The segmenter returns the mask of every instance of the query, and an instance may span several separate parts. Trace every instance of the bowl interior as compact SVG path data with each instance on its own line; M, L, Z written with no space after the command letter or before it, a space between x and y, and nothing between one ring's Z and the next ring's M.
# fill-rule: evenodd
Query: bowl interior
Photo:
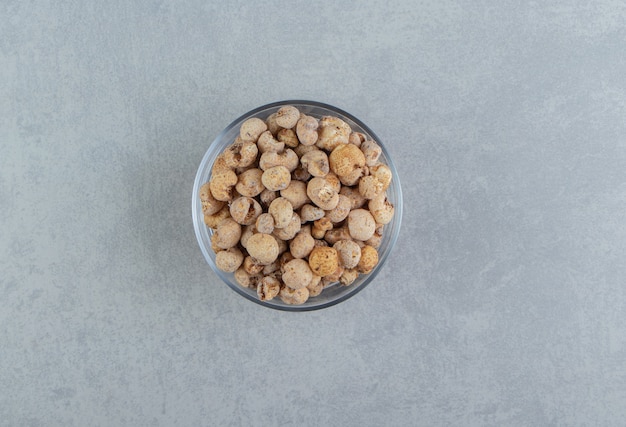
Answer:
M348 113L333 106L317 102L298 100L288 100L265 105L249 112L236 119L221 132L210 145L202 160L197 172L194 184L192 198L192 215L196 236L201 250L207 262L218 276L233 290L244 297L263 306L286 311L305 311L328 307L350 298L371 283L383 267L398 238L402 216L403 203L400 182L397 171L383 142L362 122ZM198 195L199 188L209 180L212 166L217 156L234 141L239 132L240 125L246 120L253 117L265 119L284 105L293 105L305 114L318 118L325 116L336 116L348 123L354 131L362 132L380 145L382 152L380 160L389 166L393 175L393 180L387 191L388 200L396 207L393 220L385 226L382 241L379 248L379 263L369 275L360 275L354 283L348 286L334 284L326 287L320 295L311 298L302 305L287 305L278 298L268 301L259 300L255 290L242 287L236 282L232 273L226 273L218 269L215 264L215 254L212 250L210 240L213 231L204 224L201 202Z

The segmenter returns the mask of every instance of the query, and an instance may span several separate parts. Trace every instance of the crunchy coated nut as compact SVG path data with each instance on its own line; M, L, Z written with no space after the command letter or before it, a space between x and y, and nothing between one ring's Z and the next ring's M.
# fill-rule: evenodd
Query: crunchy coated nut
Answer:
M342 187L342 184L339 178L335 173L331 171L326 176L325 174L324 178L327 182L333 189L335 191L336 191L338 194Z
M337 251L333 248L320 246L321 247L315 247L311 252L309 256L309 266L314 273L320 276L324 276L334 273L339 264Z
M360 260L361 254L361 249L358 244L353 241L349 240L341 240L334 243L333 247L337 252L339 257L339 261L341 265L347 269L355 268Z
M261 233L257 233L250 237L247 242L246 248L250 256L259 264L266 265L273 263L277 258L279 254L279 246L275 239L272 235Z
M377 224L388 224L393 218L395 210L393 205L388 201L385 193L383 193L378 196L370 200L368 204L368 208L373 217Z
M363 176L359 181L359 191L362 196L367 199L372 199L384 192L383 184L377 179L373 176Z
M211 170L211 176L217 175L218 174L222 172L230 171L233 169L226 164L225 155L223 152L216 157L216 159L213 164Z
M294 259L295 259L291 253L289 252L283 252L278 259L280 269L282 272L282 268L283 270L285 264Z
M285 286L280 289L279 296L280 298L285 304L298 305L305 303L309 297L309 292L306 287L295 290L287 286Z
M371 272L378 263L378 253L376 249L366 244L361 250L361 257L357 266L358 271L363 274L367 274Z
M240 195L250 197L254 197L260 194L265 188L263 185L261 178L263 173L263 171L257 168L253 168L245 171L239 175L237 183L235 187L236 190Z
M253 275L257 275L261 273L264 268L264 265L258 263L249 255L244 258L243 262L242 267L248 274Z
M304 258L308 256L313 249L315 245L315 240L312 236L309 230L301 230L291 241L289 245L289 249L292 255L296 258Z
M334 149L329 156L329 160L330 168L337 176L342 177L350 175L356 170L361 171L365 164L365 157L362 151L356 146L352 144L341 144Z
M349 232L353 239L364 241L370 238L374 234L376 227L376 223L370 212L364 209L356 209L349 212L347 223Z
M261 155L259 159L259 169L266 170L275 166L284 166L291 172L296 169L300 161L297 155L293 150L288 148L283 151L279 153L273 152L266 152Z
M337 146L340 144L347 144L351 130L350 126L342 120L336 117L326 116L320 119L318 132L319 136L316 144L318 147L330 152Z
M243 262L244 257L242 253L239 249L235 247L230 248L216 253L215 262L216 266L221 270L230 273L235 272Z
M231 218L224 218L218 225L212 237L212 242L214 242L216 246L222 249L227 249L236 246L239 242L242 234L241 225L239 224Z
M352 186L358 184L360 178L365 174L367 166L363 168L360 168L356 169L351 173L347 175L343 176L339 178L341 182L344 186Z
M277 136L278 141L283 143L287 146L292 148L296 147L299 143L298 137L295 132L291 129L279 129Z
M241 196L233 201L230 206L230 214L234 220L243 225L249 225L253 224L258 216L262 213L262 209L259 203L251 197Z
M261 301L266 301L271 300L279 294L280 290L280 282L276 278L269 276L264 276L260 281L257 286L257 295Z
M295 235L299 232L301 228L301 224L300 219L298 214L294 212L290 221L285 227L281 228L275 228L273 234L275 236L279 239L285 241L290 240L295 237Z
M315 221L324 217L325 211L318 207L310 204L306 204L301 208L300 213L301 221L306 222Z
M264 266L262 271L262 275L265 276L269 275L276 272L280 272L280 264L278 260L277 260L272 263Z
M242 246L243 247L247 249L247 242L250 237L256 233L257 233L256 226L254 224L243 227L243 228L241 237L240 242Z
M314 221L313 227L311 231L312 236L317 239L322 239L327 231L332 230L333 226L332 222L328 217L323 217L318 220Z
M306 182L311 178L311 174L307 171L308 170L301 165L300 165L293 171L292 175L292 179L304 182Z
M257 231L261 233L270 234L274 231L274 219L272 215L268 213L263 213L257 217L255 224Z
M232 191L238 180L238 178L235 172L231 170L225 170L219 172L211 177L209 184L211 193L216 200L223 201L228 201L232 200Z
M302 115L297 123L296 129L296 133L300 143L306 146L312 146L317 142L318 138L318 134L317 130L319 126L318 121L313 117L305 115Z
M285 285L293 289L300 289L306 287L311 282L313 275L308 263L305 260L296 258L286 263L282 269L282 280Z
M382 242L382 234L378 234L378 232L375 232L373 236L369 239L365 241L365 245L366 244L375 248L376 249L380 248L379 247Z
M326 212L326 217L333 223L338 223L346 219L351 209L352 202L347 196L339 194L339 199L337 204L335 208Z
M383 191L387 190L392 180L392 174L390 169L387 165L381 164L369 167L369 171L371 176L375 177L382 185Z
M245 271L243 267L239 267L234 273L234 277L237 283L241 286L245 288L252 288L256 287L258 282L261 278L261 275L252 275Z
M311 175L318 177L322 177L328 174L330 169L328 155L322 150L317 149L306 152L300 159L302 166L306 168Z
M270 203L268 211L274 219L274 228L278 229L286 227L291 221L293 214L293 206L286 198L280 197L274 200Z
M349 137L349 143L354 145L358 147L360 147L362 143L366 140L366 138L364 134L359 132L352 132Z
M349 232L348 227L344 225L344 226L325 232L324 239L328 244L333 245L338 241L343 240L351 240L352 238Z
M293 149L294 151L298 156L300 158L305 154L311 151L320 150L315 146L313 145L309 146L301 144L299 145Z
M372 140L367 140L362 142L360 148L363 153L365 157L367 166L375 166L378 162L380 156L382 152L382 150L378 144Z
M278 132L281 128L276 122L276 118L277 114L276 113L272 113L266 120L266 124L268 129L272 135L276 136Z
M346 269L348 268L344 269L343 273L339 279L339 281L343 286L347 286L352 284L358 278L359 274L358 270L356 268Z
M308 182L306 189L306 194L315 205L325 210L330 210L335 208L338 203L339 199L337 191L328 183L325 178L315 177Z
M323 277L323 279L325 279L331 282L335 282L339 281L339 280L342 275L344 271L344 268L339 264L338 263L337 267L334 272Z
M309 297L312 297L317 296L321 293L324 288L323 284L321 280L321 276L314 274L313 273L311 281L307 286L308 291L309 289Z
M210 190L210 183L207 182L200 187L199 192L199 197L201 201L203 214L206 215L211 215L218 212L221 208L222 209L225 203L214 198Z
M311 201L307 195L307 184L303 182L295 180L292 180L288 186L288 187L280 191L281 196L289 201L294 209L298 209L306 203Z
M258 152L258 147L253 141L247 141L237 140L223 152L226 165L231 168L237 168L250 166L256 160Z
M265 187L269 190L273 191L277 191L285 189L291 181L291 175L289 170L284 166L275 166L265 170L262 175L262 182Z
M269 129L260 135L257 142L258 149L261 153L270 152L281 152L284 148L284 143L279 141L275 139Z
M278 192L265 189L261 192L259 197L262 204L264 206L267 208L271 203L274 200L279 196Z
M264 121L258 118L250 118L242 123L240 130L240 138L244 141L249 141L256 142L261 133L267 130L267 126Z
M339 194L347 196L351 201L351 210L354 209L361 208L369 200L363 197L357 188L347 186L343 186L340 191Z
M214 214L210 215L204 215L204 221L207 226L213 229L216 229L219 223L224 219L230 217L229 207L226 204L221 210Z
M280 108L276 113L275 121L277 125L283 128L290 129L295 127L300 117L300 113L297 108L289 105L287 105Z

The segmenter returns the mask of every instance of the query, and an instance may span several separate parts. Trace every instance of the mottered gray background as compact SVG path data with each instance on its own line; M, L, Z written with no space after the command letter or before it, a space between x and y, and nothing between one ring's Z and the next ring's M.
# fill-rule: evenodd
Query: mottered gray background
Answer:
M191 426L206 425L467 426L610 426L623 424L626 412L626 7L622 1L581 2L441 1L250 2L172 1L3 1L0 5L0 426ZM232 119L261 104L295 97L334 104L362 119L380 136L395 160L403 186L405 207L402 233L389 262L369 288L340 305L316 312L288 313L267 309L245 300L218 281L202 257L193 232L190 203L194 174L210 142Z

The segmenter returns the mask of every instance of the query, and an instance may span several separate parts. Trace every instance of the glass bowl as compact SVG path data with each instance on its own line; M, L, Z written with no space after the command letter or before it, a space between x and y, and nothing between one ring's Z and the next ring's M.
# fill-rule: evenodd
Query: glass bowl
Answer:
M222 131L209 146L199 166L194 183L192 197L192 214L195 233L201 250L207 262L220 279L238 294L262 306L285 311L306 311L324 308L334 305L354 296L372 282L383 268L398 238L402 218L403 202L399 176L385 145L364 123L350 114L336 107L318 102L301 100L286 100L265 105L248 112L235 120ZM392 170L393 180L387 191L388 200L395 206L394 217L390 223L385 225L382 240L378 249L379 261L373 271L366 275L361 274L352 285L344 286L338 283L327 286L319 295L308 299L304 304L298 305L285 304L277 297L268 301L260 301L254 289L241 287L236 281L232 273L225 273L217 268L215 262L215 254L211 248L211 237L214 231L206 226L198 193L201 186L209 180L212 166L217 156L231 144L239 133L240 125L249 118L265 119L284 105L293 105L304 113L319 119L324 116L333 116L338 117L350 125L353 131L361 132L378 143L382 150L380 161L386 164Z

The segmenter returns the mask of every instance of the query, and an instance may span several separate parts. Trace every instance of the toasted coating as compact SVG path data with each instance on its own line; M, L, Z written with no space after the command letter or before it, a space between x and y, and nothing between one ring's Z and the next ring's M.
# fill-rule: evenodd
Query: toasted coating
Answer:
M341 240L334 243L333 248L337 251L339 258L339 262L344 268L348 269L355 268L360 260L361 254L361 249L359 245L353 241L349 240Z
M227 249L236 246L240 241L242 230L241 225L231 218L224 218L218 225L212 237L212 242L214 242L216 246L222 249Z
M279 294L280 290L280 282L276 278L269 276L264 276L260 281L257 286L257 295L261 301L266 301L271 300Z
M216 213L223 208L225 203L214 198L210 190L210 184L211 183L207 182L200 187L199 192L199 196L202 206L202 210L204 215L211 215Z
M243 141L247 141L256 142L261 133L267 130L267 126L265 122L258 118L250 118L243 122L240 128L240 137Z
M350 126L342 120L337 117L325 116L320 119L318 133L319 135L316 144L319 148L323 149L329 152L331 151L340 144L347 144L351 130Z
M266 152L261 155L259 159L259 169L266 170L275 166L284 166L291 172L295 170L298 165L299 165L300 161L296 153L291 149L286 149L283 151L278 153L274 152Z
M301 116L297 123L296 129L296 133L299 140L302 145L309 146L313 146L317 141L319 136L317 131L319 126L318 121L314 118L310 116L305 115L301 115Z
M295 127L297 123L300 118L300 114L299 110L295 107L287 105L280 108L276 113L275 121L277 125L283 128L288 129Z
M326 212L326 217L333 223L339 223L346 219L351 209L352 202L347 196L339 194L338 197L339 199L337 205L333 209Z
M260 135L258 139L257 144L259 152L263 153L268 152L277 152L275 153L281 152L284 148L284 143L276 140L270 130L267 130Z
M303 182L295 180L292 180L286 189L280 190L280 196L288 200L291 204L294 209L298 209L307 203L311 201L307 194L307 184Z
M274 219L272 215L268 213L263 213L257 217L255 224L256 228L260 233L271 234L274 229Z
M326 176L330 172L329 160L328 155L322 150L317 149L306 152L300 159L300 162L302 166L306 168L309 173L313 176L320 177Z
M285 189L291 181L291 176L290 172L286 167L281 165L272 167L265 170L262 175L262 182L265 187L269 190L273 191L277 191Z
M296 258L286 263L282 270L282 280L285 285L293 289L300 289L306 287L311 281L313 277L313 274L306 260Z
M309 256L309 266L314 273L320 276L325 276L334 273L339 265L338 256L337 252L333 247L315 247L311 252Z
M329 210L333 209L337 206L339 199L338 193L335 190L324 178L318 177L314 177L308 182L306 189L306 193L309 199L317 206L325 210Z
M359 181L359 191L362 196L367 199L372 199L376 197L384 192L384 187L382 183L377 179L373 176L363 176Z
M295 290L287 286L283 286L278 294L280 298L285 304L298 305L305 303L309 297L309 292L306 287Z
M311 235L310 231L301 231L293 238L289 244L289 249L292 255L296 258L304 258L308 256L313 249L315 245L315 240Z
M291 221L293 214L293 206L286 198L280 197L274 200L270 203L268 211L274 219L274 228L277 229L283 228L288 226Z
M378 263L378 253L376 249L366 244L361 250L361 257L357 266L358 271L363 274L367 274L371 272Z
M365 157L362 151L356 146L352 144L343 144L336 147L329 156L329 160L330 168L337 176L341 177L348 176L356 170L361 170L365 165Z
M377 164L381 154L382 150L379 145L375 142L371 140L367 140L362 142L360 148L364 155L366 160L366 165L371 167Z
M370 212L364 209L355 209L349 213L347 222L349 233L353 239L364 241L370 238L374 234L376 227L376 223Z
M301 227L301 222L298 214L294 212L290 221L285 227L281 228L275 228L273 234L275 236L280 240L287 241L293 239L298 232L300 231Z
M235 188L238 193L243 196L254 197L260 194L265 188L262 182L263 171L257 168L253 168L245 171L239 175L237 184L236 184Z
M243 261L244 257L242 253L239 249L235 247L230 248L216 253L215 261L216 267L225 272L232 273L236 271L239 268Z
M277 136L278 141L283 142L287 146L291 148L297 147L299 145L299 141L296 133L291 129L279 129Z
M230 217L229 207L226 204L222 209L214 214L210 215L204 215L204 222L209 228L216 229L219 223L224 219Z
M300 216L302 221L307 222L315 221L322 218L325 214L324 210L316 206L310 204L306 204L300 208Z
M242 196L233 201L230 206L230 214L234 220L243 225L250 225L255 223L257 217L262 213L262 209L259 203L254 198Z
M216 200L223 201L231 201L233 193L232 191L238 180L238 178L235 172L231 170L225 170L219 172L211 177L209 184L211 193Z
M250 256L259 264L266 265L273 263L278 258L279 252L279 247L275 238L271 235L262 233L258 233L251 236L247 241L246 248Z
M378 196L370 200L368 204L368 208L373 217L377 224L385 225L389 223L393 218L395 211L394 206L388 201L385 193L383 193Z

